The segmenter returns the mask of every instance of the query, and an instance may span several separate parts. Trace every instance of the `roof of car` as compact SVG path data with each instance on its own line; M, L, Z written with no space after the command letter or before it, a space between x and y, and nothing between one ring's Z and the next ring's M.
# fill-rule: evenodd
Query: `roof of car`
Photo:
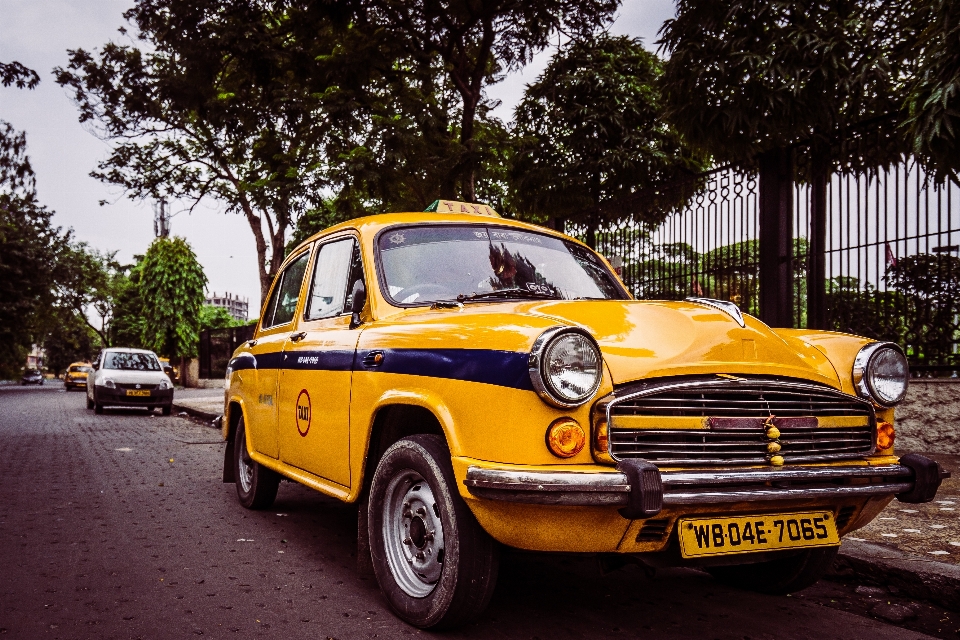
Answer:
M153 351L149 350L136 348L116 347L105 348L103 352L123 352L142 353L156 355Z
M308 244L319 237L350 229L358 230L365 235L374 235L385 228L401 224L434 223L458 223L513 227L535 232L571 239L566 235L549 228L534 224L511 219L482 214L458 213L409 212L401 213L384 213L348 220L318 232L300 244L297 249Z

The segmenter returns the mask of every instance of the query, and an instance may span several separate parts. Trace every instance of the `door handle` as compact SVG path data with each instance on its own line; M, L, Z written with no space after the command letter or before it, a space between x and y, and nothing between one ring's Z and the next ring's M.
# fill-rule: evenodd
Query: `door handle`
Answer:
M292 342L297 342L301 340L306 337L307 333L304 331L300 331L302 332L295 333L291 335L289 337Z

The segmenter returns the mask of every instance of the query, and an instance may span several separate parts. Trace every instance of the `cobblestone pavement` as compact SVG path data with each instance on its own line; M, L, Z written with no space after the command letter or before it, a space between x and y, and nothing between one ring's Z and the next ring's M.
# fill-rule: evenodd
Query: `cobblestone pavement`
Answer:
M223 449L216 432L192 420L127 411L87 412L83 394L46 388L0 388L0 635L4 638L305 638L342 640L435 635L407 627L389 612L373 580L360 578L355 571L355 510L292 483L283 483L274 509L248 512L237 504L233 487L219 481ZM870 638L958 637L954 614L879 591L864 591L854 582L824 582L792 597L769 597L722 587L705 574L691 570L666 570L650 576L634 567L601 577L593 558L507 552L492 605L478 622L443 638L697 638ZM908 614L897 627L883 608L895 605Z
M941 465L952 472L952 477L944 481L934 502L920 505L903 504L895 500L888 505L878 518L865 527L850 534L845 539L862 540L897 548L901 550L918 554L942 562L960 565L960 455L940 455L921 452L929 457L936 459Z

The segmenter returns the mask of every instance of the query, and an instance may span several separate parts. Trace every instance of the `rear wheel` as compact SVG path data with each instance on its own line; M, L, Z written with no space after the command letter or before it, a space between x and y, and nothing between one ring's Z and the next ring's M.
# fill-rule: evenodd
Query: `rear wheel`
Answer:
M735 587L767 594L787 594L802 590L816 583L832 566L840 547L826 547L805 550L789 557L752 564L713 567L706 570L719 581Z
M234 445L234 474L238 498L241 504L246 508L255 510L268 508L275 500L278 491L280 476L275 472L259 464L250 457L247 447L245 428L243 417L241 416L237 427Z
M449 452L443 439L435 435L416 435L398 441L384 453L373 476L368 507L368 526L370 550L377 581L390 606L400 618L417 627L434 629L451 628L465 623L476 617L487 607L494 590L498 570L499 550L497 543L482 529L457 491Z

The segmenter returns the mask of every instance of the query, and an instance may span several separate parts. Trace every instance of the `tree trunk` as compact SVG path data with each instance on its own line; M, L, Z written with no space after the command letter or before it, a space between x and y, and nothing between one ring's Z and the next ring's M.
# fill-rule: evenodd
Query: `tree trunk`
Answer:
M476 113L476 106L479 99L479 95L468 98L464 95L464 105L461 124L461 143L465 151L465 157L461 190L463 199L468 202L476 202L475 178L476 168L476 163L474 155L474 121Z

